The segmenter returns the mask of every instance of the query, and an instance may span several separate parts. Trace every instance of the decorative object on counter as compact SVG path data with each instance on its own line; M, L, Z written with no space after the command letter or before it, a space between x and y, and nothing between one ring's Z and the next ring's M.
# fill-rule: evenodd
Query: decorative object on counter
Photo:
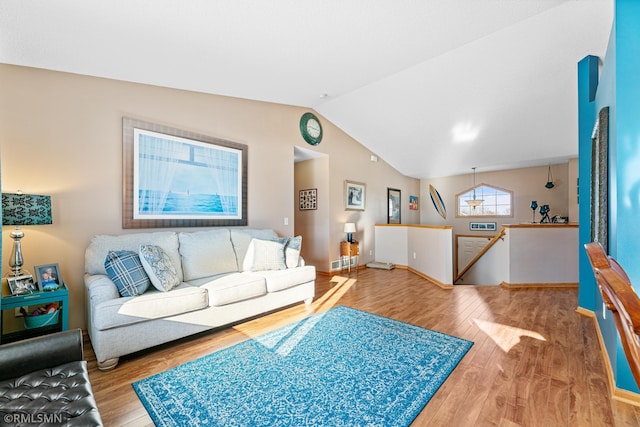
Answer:
M545 204L540 206L540 213L542 217L540 221L540 223L550 223L551 221L549 215L550 208L549 205Z
M569 222L569 218L566 216L562 216L556 215L550 219L552 223L562 224L566 224Z
M444 219L446 219L446 208L443 200L438 191L430 184L429 189L430 197L435 208L437 213Z
M538 205L537 201L533 200L530 204L530 209L531 207L533 216L532 218L532 223L536 223L535 216L535 212L538 207Z
M347 242L352 243L353 243L353 233L357 232L356 231L356 228L355 223L352 223L348 222L344 224L344 232L347 233Z
M22 272L23 258L21 247L21 240L24 236L24 232L19 227L23 225L41 225L52 224L51 201L51 197L47 195L43 195L23 194L20 190L16 193L2 193L2 225L15 225L16 229L10 233L10 237L15 240L9 262L11 269L9 275L16 277L24 275L26 272Z
M545 185L546 188L549 189L553 188L554 186L551 169L551 167L549 163L548 170L548 179L546 184Z
M476 182L475 175L476 167L472 167L473 173L473 197L472 199L468 199L467 198L466 203L474 209L482 204L485 201L482 199L477 199L476 196Z

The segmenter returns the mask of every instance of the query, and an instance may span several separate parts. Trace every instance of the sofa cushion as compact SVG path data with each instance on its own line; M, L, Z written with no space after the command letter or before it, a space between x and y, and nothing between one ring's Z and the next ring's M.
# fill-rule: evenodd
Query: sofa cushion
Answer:
M139 252L140 260L151 282L155 288L161 291L168 291L180 284L177 272L166 252L161 247L154 245L141 245Z
M277 270L287 269L285 258L284 245L282 242L269 240L253 239L249 246L248 252L252 252L253 256L250 271Z
M304 266L291 269L281 270L263 271L251 273L265 278L267 290L269 292L275 292L280 291L305 283L310 282L315 280L316 274L314 266Z
M271 229L250 229L246 228L244 229L230 229L231 238L237 260L237 264L240 271L249 271L251 267L243 268L250 241L254 238L265 240L272 240L278 237L276 232Z
M137 253L133 251L109 251L104 262L105 269L109 277L115 284L121 296L127 297L140 295L148 289L151 283Z
M183 283L169 292L162 292L152 289L140 296L108 300L98 304L92 311L92 321L95 328L99 330L103 330L138 323L152 319L158 319L202 309L208 307L208 296L206 290Z
M178 249L179 245L177 233L170 230L170 232L153 232L137 233L118 235L97 235L92 238L90 243L85 252L85 272L91 275L100 274L107 275L104 264L105 259L109 251L124 250L128 250L138 252L140 245L147 244L156 245L162 247L169 257L176 268L180 281L184 280L182 276L181 258Z
M230 233L228 229L220 229L218 230L212 230L193 232L182 232L178 233L184 278L184 282L219 274L234 272L238 271L235 254L230 238Z
M251 273L234 273L211 281L201 286L208 291L209 306L219 306L265 295L267 291L265 280L263 277L250 274Z

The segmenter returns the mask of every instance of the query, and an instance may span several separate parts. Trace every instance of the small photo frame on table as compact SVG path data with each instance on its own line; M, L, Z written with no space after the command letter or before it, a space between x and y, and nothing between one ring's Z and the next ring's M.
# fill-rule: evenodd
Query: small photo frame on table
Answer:
M56 262L51 264L47 264L34 267L36 277L38 284L38 289L41 291L54 291L60 288L64 282L61 277L59 266Z
M19 295L28 294L37 291L38 289L35 283L34 284L33 276L29 274L26 275L7 277L8 284L12 295Z

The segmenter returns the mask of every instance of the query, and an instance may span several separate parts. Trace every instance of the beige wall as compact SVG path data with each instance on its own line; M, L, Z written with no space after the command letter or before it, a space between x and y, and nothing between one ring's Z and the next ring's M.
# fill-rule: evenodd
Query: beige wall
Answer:
M577 168L569 167L573 162L552 165L553 189L547 189L545 185L547 181L548 166L489 172L476 171L476 185L482 183L513 191L513 218L455 218L456 209L455 196L473 187L473 174L421 180L421 223L432 225L453 225L455 234L494 234L487 232L477 232L469 230L469 222L497 222L497 229L506 224L518 224L532 221L532 211L530 207L530 202L535 199L539 205L546 204L550 206L550 218L556 215L569 216L569 222L577 222L577 200L575 196L576 190ZM447 211L447 216L446 220L436 213L429 196L429 187L430 183L437 189L444 201ZM540 222L541 217L538 209L535 216L536 221Z
M383 161L370 162L371 153L339 129L321 117L324 133L323 141L317 148L306 145L299 133L299 119L305 108L251 101L70 74L0 64L0 139L2 178L2 191L48 194L52 196L53 226L25 227L23 246L26 268L32 271L34 265L57 262L70 289L70 323L71 327L84 326L84 293L83 286L84 250L93 235L132 232L121 228L122 166L122 117L126 116L193 132L247 144L249 148L248 171L248 214L250 227L273 228L282 235L293 235L297 206L297 194L294 190L293 146L300 145L327 154L329 175L319 196L321 204L328 203L326 215L310 235L303 235L304 249L310 244L319 270L338 257L338 242L344 238L342 223L348 220L358 223L358 239L363 242L363 262L374 259L374 223L386 222L386 187L402 189L402 222L419 222L418 213L408 211L408 196L419 193L419 181L401 175ZM367 183L366 211L360 212L344 211L343 188L345 179ZM2 267L6 272L11 242L9 237L10 227L2 227ZM289 225L284 226L284 218L289 218Z

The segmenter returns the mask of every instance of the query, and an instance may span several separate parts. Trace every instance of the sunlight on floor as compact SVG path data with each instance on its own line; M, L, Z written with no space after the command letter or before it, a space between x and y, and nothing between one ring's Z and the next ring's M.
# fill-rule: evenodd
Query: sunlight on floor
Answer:
M522 337L527 337L543 341L547 340L540 334L534 331L519 328L487 321L475 319L473 321L479 329L495 342L505 353L509 352L514 346L520 343Z
M268 329L273 330L310 316L311 315L325 312L337 305L343 295L356 283L356 279L347 278L340 276L333 276L331 280L335 285L323 295L318 298L309 306L303 303L267 316L240 324L232 328L251 338L257 337L263 334L267 331L264 327L264 320L268 317L273 316L273 321Z

